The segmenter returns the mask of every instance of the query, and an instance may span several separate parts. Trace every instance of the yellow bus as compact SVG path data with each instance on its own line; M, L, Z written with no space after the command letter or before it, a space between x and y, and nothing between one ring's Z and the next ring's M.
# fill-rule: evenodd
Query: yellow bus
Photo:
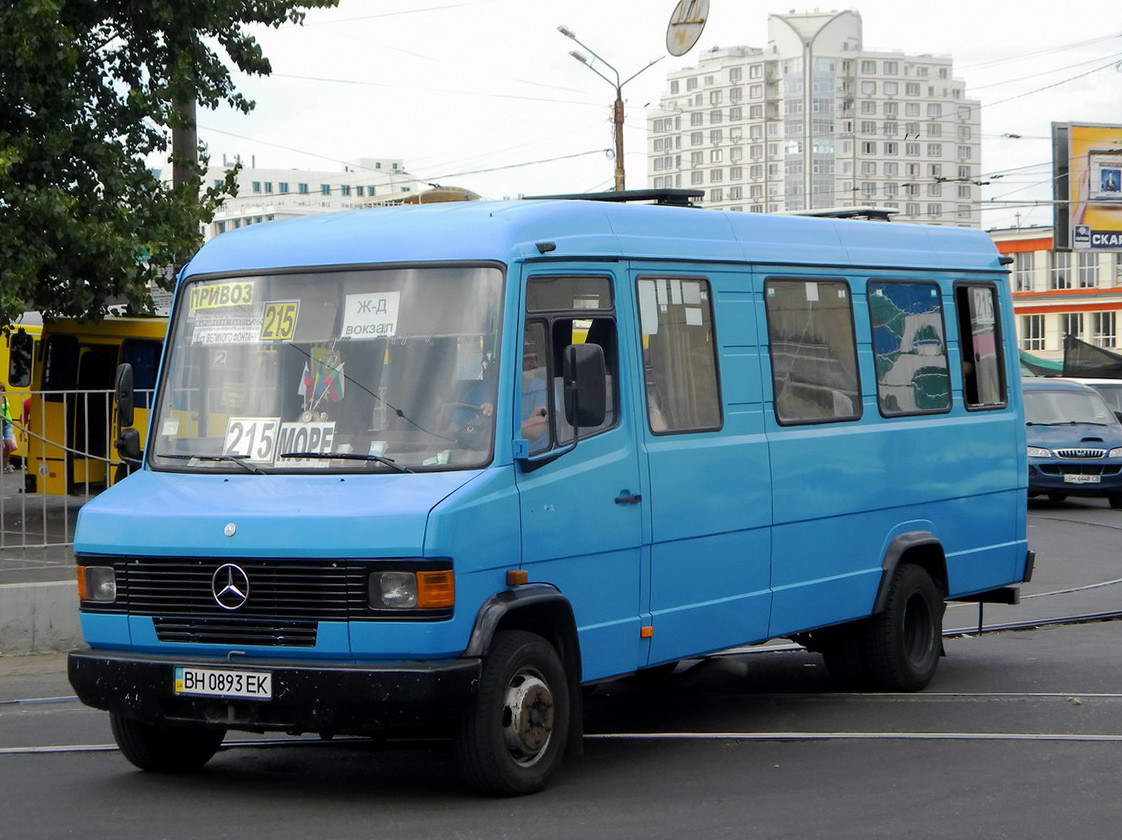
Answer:
M118 434L111 399L117 365L125 361L132 365L137 393L135 426L145 435L147 413L168 321L163 317L108 317L98 322L58 319L44 324L35 356L29 417L26 424L29 436L26 492L51 494L90 493L100 491L124 474L114 443Z
M4 382L10 413L14 423L17 448L10 454L8 463L12 465L22 465L27 453L27 437L23 421L29 405L32 377L32 363L42 330L42 325L17 323L0 328L0 370L5 371Z

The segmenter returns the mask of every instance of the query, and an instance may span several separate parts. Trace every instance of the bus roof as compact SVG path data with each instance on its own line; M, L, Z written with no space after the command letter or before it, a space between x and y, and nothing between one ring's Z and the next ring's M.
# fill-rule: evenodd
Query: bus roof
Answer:
M254 225L224 233L209 241L184 269L183 276L310 267L430 261L492 260L507 263L520 259L588 258L814 265L858 265L873 268L931 268L958 271L1004 271L991 238L981 230L851 220L727 212L675 207L566 200L481 201L384 208L315 215Z

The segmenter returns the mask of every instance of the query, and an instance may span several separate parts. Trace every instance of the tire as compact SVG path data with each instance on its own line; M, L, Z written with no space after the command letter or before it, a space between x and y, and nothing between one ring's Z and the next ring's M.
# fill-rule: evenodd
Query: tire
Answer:
M927 686L935 674L942 651L942 619L945 606L940 593L930 575L918 565L905 563L898 567L891 581L885 609L869 619L865 632L864 652L872 685L885 690L916 691Z
M1109 505L1111 509L1122 509L1122 494L1112 494L1107 497Z
M570 722L569 682L557 651L542 637L526 631L514 630L497 632L484 663L477 694L470 713L461 724L455 740L456 757L465 781L476 791L495 796L516 796L536 792L544 788L560 764L566 747Z
M217 729L199 726L163 726L144 723L111 712L111 728L118 747L126 759L142 770L160 773L183 773L197 771L210 760L217 751L226 733L225 729Z

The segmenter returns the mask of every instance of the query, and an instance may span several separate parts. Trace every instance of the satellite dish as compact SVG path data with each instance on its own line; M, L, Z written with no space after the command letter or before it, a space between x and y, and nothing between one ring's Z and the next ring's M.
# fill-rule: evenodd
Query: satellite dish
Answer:
M672 14L666 33L666 48L670 54L677 57L685 54L696 44L704 28L709 10L709 0L679 0Z

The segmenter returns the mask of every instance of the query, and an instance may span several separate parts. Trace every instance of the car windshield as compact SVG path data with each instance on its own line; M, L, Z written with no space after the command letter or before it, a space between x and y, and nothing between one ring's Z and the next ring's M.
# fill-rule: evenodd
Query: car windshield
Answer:
M195 281L180 289L160 396L148 451L152 465L169 470L240 472L343 471L420 471L479 467L490 461L493 442L492 418L501 324L502 272L496 267L433 267L265 275Z
M1102 396L1114 411L1122 411L1122 381L1118 384L1101 384L1097 383L1089 386L1093 388Z
M1103 399L1093 391L1044 390L1030 390L1025 392L1024 397L1026 423L1036 425L1090 424L1109 425L1116 425L1118 421Z

